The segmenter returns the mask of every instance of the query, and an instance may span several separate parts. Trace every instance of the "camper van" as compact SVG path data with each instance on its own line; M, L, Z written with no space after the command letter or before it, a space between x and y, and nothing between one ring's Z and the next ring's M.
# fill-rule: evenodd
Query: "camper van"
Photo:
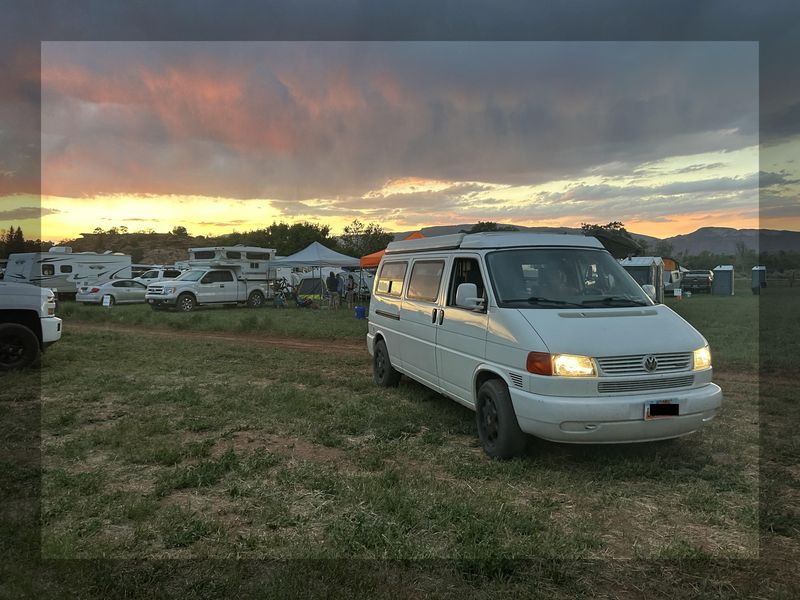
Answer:
M694 432L713 419L721 407L722 391L712 381L711 353L704 337L667 306L654 303L655 291L651 285L640 286L595 238L582 236L507 232L451 235L390 243L377 271L369 312L368 349L373 358L373 379L378 386L395 386L403 374L475 411L479 436L487 456L506 459L523 453L528 433L555 442L588 443L644 442L673 438Z
M47 252L10 254L4 280L19 283L28 283L55 290L60 298L74 296L79 286L85 282L101 283L111 279L131 277L131 257L125 254L108 251L104 253L88 252L73 253L71 247L55 246Z

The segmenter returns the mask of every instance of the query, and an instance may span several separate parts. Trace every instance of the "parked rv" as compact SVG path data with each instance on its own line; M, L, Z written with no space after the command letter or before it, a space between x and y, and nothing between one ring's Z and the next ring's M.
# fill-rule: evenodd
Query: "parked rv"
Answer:
M85 282L100 283L116 278L131 278L131 257L121 253L72 252L70 247L55 246L47 252L10 254L4 280L19 283L28 283L54 290L58 297L74 297L79 286Z
M62 330L62 320L55 316L56 302L54 293L50 289L29 285L2 281L0 285L0 372L37 365L46 348L60 339Z
M558 442L583 443L620 443L668 439L694 432L713 419L721 406L722 392L712 381L711 355L705 338L667 306L656 303L594 237L520 233L461 234L390 243L379 267L369 312L368 350L373 357L373 377L378 386L396 386L402 373L476 411L477 427L484 450L490 457L507 458L523 453L527 434Z
M102 304L104 296L109 296L109 305L129 303L144 303L147 289L147 285L135 279L118 279L99 284L85 284L80 287L76 295L76 301L86 304Z

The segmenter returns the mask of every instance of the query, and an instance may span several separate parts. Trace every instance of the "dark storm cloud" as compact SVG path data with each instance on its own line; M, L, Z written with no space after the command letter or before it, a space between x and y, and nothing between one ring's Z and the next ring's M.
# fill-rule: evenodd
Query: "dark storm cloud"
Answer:
M145 44L46 44L43 53L43 143L45 192L62 195L109 193L168 193L294 199L363 194L393 178L410 176L442 180L529 184L579 174L603 162L651 161L678 154L737 149L754 143L756 54L752 44L671 44L385 43Z

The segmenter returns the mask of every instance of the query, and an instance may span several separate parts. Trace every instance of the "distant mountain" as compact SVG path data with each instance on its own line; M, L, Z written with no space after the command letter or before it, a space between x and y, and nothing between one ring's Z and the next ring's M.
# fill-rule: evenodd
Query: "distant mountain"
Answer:
M768 252L789 251L800 251L800 232L780 230L758 229L739 229L723 227L703 227L692 233L665 238L663 240L673 245L675 255L685 252L691 255L696 255L706 251L717 254L735 254L737 242L743 242L749 249ZM474 224L458 224L460 225L426 227L421 229L422 234L428 237L458 233L469 230ZM580 228L558 227L528 227L513 225L521 231L562 234L581 234ZM635 239L645 241L651 246L661 238L630 232ZM402 240L412 231L395 233L395 240Z
M717 254L734 254L736 250L736 244L742 242L751 250L774 253L780 250L800 252L800 232L781 230L757 229L738 229L723 227L703 227L692 233L665 238L673 247L676 254L685 252L691 255L696 255L706 251Z

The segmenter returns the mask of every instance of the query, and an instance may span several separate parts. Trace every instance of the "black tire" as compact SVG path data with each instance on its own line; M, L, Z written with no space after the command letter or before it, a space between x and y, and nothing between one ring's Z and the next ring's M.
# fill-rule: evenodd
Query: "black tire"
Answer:
M264 306L265 302L265 297L260 291L254 291L248 296L247 305L250 308L260 308Z
M492 459L508 459L521 456L525 449L527 438L520 428L507 387L501 380L493 379L484 383L479 389L476 408L476 417L479 436L485 453Z
M35 333L29 328L17 323L5 323L0 325L0 371L7 371L35 366L40 362L41 350L39 341Z
M176 310L183 312L189 312L193 310L196 306L196 302L194 298L191 294L187 293L183 293L177 298L176 305Z
M401 373L394 369L391 364L387 348L383 340L378 340L375 345L373 360L373 376L375 384L381 387L396 387L399 383L401 377Z

